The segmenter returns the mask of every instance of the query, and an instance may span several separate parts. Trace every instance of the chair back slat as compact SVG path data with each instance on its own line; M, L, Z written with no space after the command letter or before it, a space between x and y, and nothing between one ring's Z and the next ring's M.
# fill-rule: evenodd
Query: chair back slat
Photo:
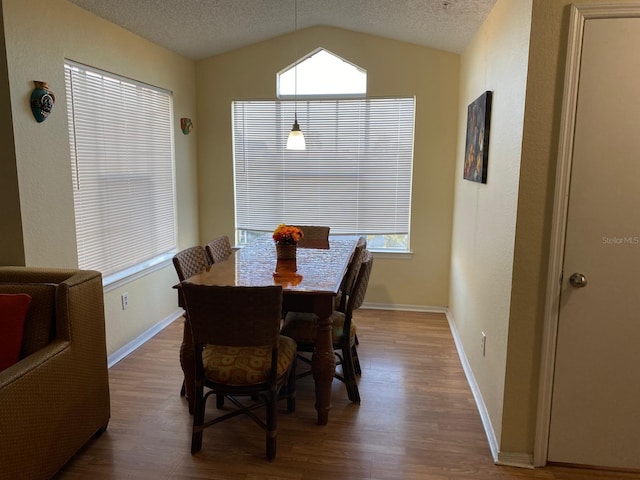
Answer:
M201 271L208 266L208 263L205 250L202 246L197 245L178 252L172 259L178 277L181 282Z
M205 247L205 248L209 263L213 264L225 260L232 254L232 250L229 238L225 235L214 238Z
M181 286L191 327L194 343L235 346L261 346L270 345L277 346L279 337L282 306L282 287L278 285L261 287L222 286L202 285L185 282Z
M367 250L363 250L362 259L358 272L358 275L349 294L349 299L347 307L348 315L351 315L352 311L361 307L364 301L373 264L373 256L371 252Z
M295 226L303 231L303 238L298 242L298 246L302 248L329 248L329 241L330 227L326 226L311 226L297 225Z
M344 312L346 308L347 297L352 288L361 265L366 246L366 240L362 236L357 243L346 273L340 288L341 294L340 299L340 303L336 310Z

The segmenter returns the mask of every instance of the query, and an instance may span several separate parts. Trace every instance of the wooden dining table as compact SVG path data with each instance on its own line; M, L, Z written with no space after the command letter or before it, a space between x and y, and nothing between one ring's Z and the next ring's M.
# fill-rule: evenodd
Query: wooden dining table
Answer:
M312 373L315 383L317 423L321 425L327 424L331 403L331 386L335 371L336 362L332 344L331 321L335 297L339 290L357 242L357 237L330 237L328 244L318 245L319 248L297 248L297 256L295 260L277 261L276 256L276 249L270 235L266 235L238 249L226 260L209 266L201 272L184 281L192 283L206 285L254 286L282 285L283 289L283 311L311 312L317 316L316 345L312 357ZM190 364L193 369L193 361L187 361L182 357L189 354L189 347L184 345L189 340L186 333L180 356L187 383L193 378L188 370ZM186 388L188 397L190 388Z

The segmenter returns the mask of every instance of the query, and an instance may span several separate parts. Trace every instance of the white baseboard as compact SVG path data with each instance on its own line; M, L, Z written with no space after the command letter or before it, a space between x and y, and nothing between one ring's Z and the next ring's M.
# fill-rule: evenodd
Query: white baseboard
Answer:
M407 305L405 304L381 304L371 303L365 302L361 308L367 309L378 310L401 311L426 312L424 313L446 313L447 310L446 307L436 306Z
M174 321L182 316L184 312L182 309L179 309L144 332L139 336L116 351L107 357L108 364L108 368L110 368L142 345Z
M478 385L465 352L456 326L451 313L447 308L445 313L449 324L457 351L466 377L478 409L489 444L494 463L498 463L499 459L499 445L488 412Z
M491 420L479 387L477 383L464 349L452 315L449 309L446 309L446 315L463 369L478 409L488 441L491 453L494 463L498 465L509 466L524 468L533 468L533 458L531 454L514 452L500 452L499 446Z
M532 454L513 452L498 452L498 461L495 463L502 466L509 466L523 468L534 469L533 458Z

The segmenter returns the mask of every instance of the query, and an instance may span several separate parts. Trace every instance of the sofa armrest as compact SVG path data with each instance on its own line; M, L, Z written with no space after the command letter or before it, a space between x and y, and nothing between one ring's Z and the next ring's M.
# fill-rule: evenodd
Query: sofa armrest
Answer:
M44 367L47 362L51 361L64 350L70 346L70 342L64 341L56 340L45 347L22 359L18 362L5 370L0 371L0 404L4 406L3 398L7 398L9 390L4 389L19 388L16 386L25 381L28 382L33 381L31 376L38 375L38 370Z
M0 480L19 478L44 480L50 478L97 432L106 428L110 415L110 407L106 349L104 307L102 280L100 272L51 270L50 275L43 269L16 271L0 267L0 281L33 283L44 282L56 284L55 307L56 337L52 342L0 373Z

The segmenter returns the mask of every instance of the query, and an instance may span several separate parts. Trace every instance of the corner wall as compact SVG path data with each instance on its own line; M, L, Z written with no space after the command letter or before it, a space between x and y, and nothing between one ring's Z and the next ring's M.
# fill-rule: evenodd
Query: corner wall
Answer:
M523 129L532 0L498 0L481 29L462 56L457 150L449 307L451 318L468 361L488 415L495 444L500 446L502 426L504 392L516 222L520 176L520 163ZM493 91L487 183L481 184L462 179L466 140L467 106L486 90ZM486 354L481 355L481 332L486 333Z
M509 452L532 452L535 439L540 362L541 338L544 321L550 241L559 135L561 120L569 20L571 0L534 0L532 7L529 64L522 148L522 156L515 243L508 346L501 450L508 456ZM611 3L607 0L583 0L584 4ZM622 0L615 3L637 3L637 0Z

